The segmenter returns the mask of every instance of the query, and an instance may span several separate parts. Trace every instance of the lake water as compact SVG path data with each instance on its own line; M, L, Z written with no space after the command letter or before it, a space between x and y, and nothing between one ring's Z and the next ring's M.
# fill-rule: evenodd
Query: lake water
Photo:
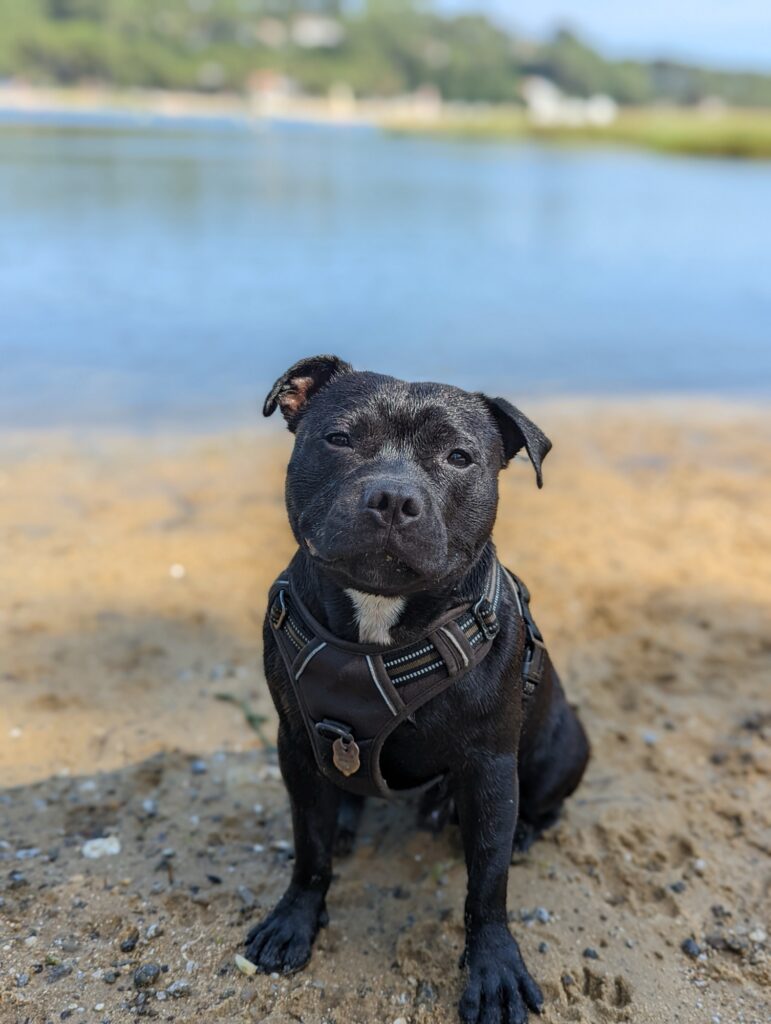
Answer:
M393 138L368 130L297 127L256 128L234 122L143 124L108 119L5 121L0 127L0 421L4 426L214 424L252 418L267 387L284 367L302 355L333 351L365 367L414 378L442 379L509 394L699 392L753 397L771 390L771 165L722 160L697 160L620 150L470 144Z

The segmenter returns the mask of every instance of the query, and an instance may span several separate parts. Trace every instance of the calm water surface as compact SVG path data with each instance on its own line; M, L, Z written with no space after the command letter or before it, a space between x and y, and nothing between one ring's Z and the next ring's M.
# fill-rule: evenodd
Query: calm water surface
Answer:
M148 125L76 121L0 125L0 422L4 425L132 425L229 423L254 415L257 401L282 368L299 356L332 350L366 367L416 378L439 378L511 394L703 391L754 397L771 389L771 165L664 157L631 151L486 145L393 139L365 129L258 128L226 123Z

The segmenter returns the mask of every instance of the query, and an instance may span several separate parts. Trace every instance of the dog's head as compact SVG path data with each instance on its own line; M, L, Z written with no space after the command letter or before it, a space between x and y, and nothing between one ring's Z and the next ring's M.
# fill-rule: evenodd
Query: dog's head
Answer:
M542 486L541 463L552 445L539 428L505 400L434 383L409 383L376 373L358 372L335 356L318 356L297 362L274 385L265 401L264 414L269 417L278 406L296 438L286 480L286 500L290 523L296 539L340 585L375 594L402 595L434 587L460 579L475 560L492 532L498 500L497 473L524 447Z

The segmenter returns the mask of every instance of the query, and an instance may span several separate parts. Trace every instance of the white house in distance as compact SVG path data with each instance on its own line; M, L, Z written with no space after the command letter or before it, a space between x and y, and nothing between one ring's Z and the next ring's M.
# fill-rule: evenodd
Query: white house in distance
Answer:
M533 124L544 127L553 126L565 126L578 127L591 126L602 127L610 124L616 119L618 112L618 105L611 97L604 94L597 94L587 98L575 97L566 95L551 81L542 77L532 76L523 81L522 92L526 105L528 117Z

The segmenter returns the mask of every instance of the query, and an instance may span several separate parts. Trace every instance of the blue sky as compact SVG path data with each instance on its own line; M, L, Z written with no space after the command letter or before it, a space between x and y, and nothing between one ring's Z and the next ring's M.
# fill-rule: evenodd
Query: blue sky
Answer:
M747 67L771 72L771 0L645 0L641 3L622 0L531 0L530 4L511 0L441 0L442 5L448 10L483 9L522 33L540 36L558 24L571 24L610 56L671 57L726 66Z

